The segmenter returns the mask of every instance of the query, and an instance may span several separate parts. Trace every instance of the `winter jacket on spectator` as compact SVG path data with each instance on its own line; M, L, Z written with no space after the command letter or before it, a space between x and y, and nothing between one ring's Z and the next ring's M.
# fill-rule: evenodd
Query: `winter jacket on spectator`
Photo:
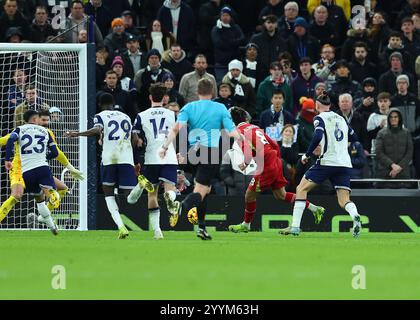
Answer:
M218 97L212 100L214 101L225 105L227 109L231 109L229 108L234 107L234 103L232 99L230 98L226 98Z
M53 29L53 28L50 23L47 22L44 26L35 23L35 20L30 26L29 31L30 29L30 33L29 40L34 43L45 43L48 37L57 35L57 31Z
M388 114L388 126L379 131L376 140L376 149L377 171L376 169L377 178L386 179L391 179L389 174L392 170L391 165L395 163L404 169L396 176L396 179L410 179L410 170L409 165L413 157L413 144L411 135L408 130L402 127L402 117L398 109L392 108ZM390 116L392 112L398 112L400 119L398 127L390 127Z
M103 4L99 7L94 7L91 2L90 2L85 5L85 13L90 16L93 16L96 23L103 36L109 34L111 27L111 25L115 12L112 12L108 7Z
M328 90L329 96L330 94L331 101L334 106L338 106L338 99L340 95L344 93L348 93L352 95L354 101L362 96L362 89L359 83L355 81L353 81L351 77L341 77L335 76L335 82L331 84L331 86Z
M176 61L171 55L170 50L163 52L162 59L162 63L161 61L162 67L163 67L171 71L175 78L175 87L178 88L182 77L193 70L193 66L189 60L187 60L187 56L184 50L182 50L182 55L180 59Z
M354 109L361 113L366 123L369 119L370 115L378 109L377 104L376 98L378 93L376 89L377 87L377 83L374 78L369 77L364 79L362 83L362 97L358 98L353 101L353 105ZM373 84L375 89L371 92L365 91L365 85L369 83Z
M338 42L338 38L336 28L328 22L324 25L319 25L314 22L316 21L313 21L310 25L310 27L308 31L310 35L319 40L321 48L324 44L330 44L334 46L337 46Z
M173 103L173 102L177 103L180 107L180 109L186 104L185 101L184 97L177 91L175 87L168 92L169 99L169 103Z
M398 108L402 116L402 122L405 128L414 136L418 134L420 130L420 103L415 94L409 92L404 96L398 93L391 98L393 108Z
M238 0L226 0L227 4L237 13L237 17L235 21L246 35L252 34L255 30L255 27L258 23L258 16L266 1L264 0L254 0L250 1Z
M348 150L353 168L351 170L351 178L354 179L359 179L363 178L363 169L367 163L367 161L362 144L361 143L357 141L358 142L352 142L348 148Z
M337 32L337 42L340 46L342 44L346 37L346 32L348 28L348 19L347 19L342 7L338 6L332 1L330 3L324 2L323 5L327 8L328 14L328 19L327 21L336 28Z
M294 24L295 20L288 20L284 15L279 19L278 23L278 27L280 34L282 38L287 39L294 33Z
M173 11L179 12L178 22L177 27L176 41L180 44L182 48L188 52L194 48L196 35L195 30L196 32L195 19L194 14L190 6L183 1L179 1L179 11L170 9L173 5L170 0L166 0L163 5L160 9L158 13L157 19L161 22L163 29L168 31L175 35L174 29L173 16L172 17Z
M240 107L244 109L254 118L256 114L255 108L256 102L256 97L255 92L249 80L246 76L241 73L238 79L232 78L231 74L229 71L228 74L223 78L222 83L226 83L230 85L233 89L232 93L231 98L235 106Z
M411 63L413 64L413 67L409 66L414 70L414 66L415 60L420 53L420 33L417 31L413 32L413 39L411 40L405 36L403 36L403 44L406 52L410 55L411 59Z
M262 32L255 35L251 38L250 43L254 43L258 45L258 53L257 60L261 69L261 72L266 75L269 74L269 68L271 63L278 60L279 54L287 50L287 45L285 39L281 35L279 30L276 30L276 33L271 37L265 28Z
M291 88L284 80L281 84L277 85L272 81L272 77L268 76L260 85L257 92L256 113L258 118L264 110L268 109L271 105L271 99L273 95L273 92L279 90L283 91L285 100L284 107L286 111L292 112L293 108L293 98Z
M216 63L227 66L229 62L240 56L239 55L239 47L244 43L245 37L241 29L238 24L231 23L230 27L223 27L225 26L218 27L217 25L213 27L211 34L212 41L214 48L214 59Z
M299 69L299 61L301 58L308 57L313 61L317 61L319 58L319 54L320 50L319 41L315 38L311 36L306 33L303 37L298 37L294 32L287 40L287 51L292 54L292 67L295 69Z
M3 12L0 17L0 41L2 42L6 42L6 32L9 28L14 27L19 27L24 39L29 39L30 35L29 23L19 11L18 10L13 18L14 19L10 19L7 14Z
M362 144L364 149L369 151L370 150L369 139L367 133L367 126L365 121L364 120L362 115L358 112L354 110L351 110L350 114L348 116L344 116L341 110L337 110L336 113L344 117L346 120L350 125L350 126L355 132L358 138L360 143Z
M307 150L311 142L313 135L314 131L313 118L315 114L305 116L307 115L301 113L298 116L296 122L298 125L298 136L297 140L299 147L299 152L304 154ZM309 120L312 118L311 122Z
M405 69L411 73L414 71L415 57L411 56L411 55L406 49L404 45L402 45L402 47L397 49L387 46L384 50L379 56L381 62L380 63L381 70L387 70L389 67L390 55L395 52L399 52L402 55L403 59L403 65L404 69Z
M133 122L137 115L138 111L131 94L126 91L122 90L119 86L113 89L105 85L102 90L97 93L97 102L99 98L103 93L109 93L114 96L115 104L115 109L125 113L130 117Z
M129 10L131 9L130 7L129 0L117 0L119 1L111 0L103 0L103 5L105 5L109 10L112 14L111 17L113 18L120 17L123 11ZM157 0L153 0L156 1L157 3Z
M273 6L271 3L267 3L266 5L261 11L258 18L259 23L263 23L263 20L264 22L266 16L270 15L274 15L278 17L279 19L284 13L284 7L286 3L286 1L280 1L277 5Z
M216 81L214 76L206 72L201 77L197 71L193 71L186 74L182 77L180 84L179 89L180 94L185 98L186 103L198 100L197 89L198 81L203 78L209 79L213 84L213 98L217 97L217 86Z
M141 2L141 6L142 14L144 25L151 25L154 19L155 20L156 18L158 13L164 2L164 0L142 0Z
M129 34L125 32L120 35L116 33L112 32L106 36L104 40L104 44L108 49L108 51L115 55L120 55L127 51L126 44L130 34Z
M13 109L24 101L25 94L24 93L24 88L19 88L14 84L11 84L7 93L8 104L8 108L12 108Z
M135 69L139 70L146 67L147 63L146 54L143 52L139 51L133 55L138 55L139 59L133 60L137 61L137 64L136 69L134 68L133 61L130 57L131 57L132 53L128 50L121 55L121 56L124 63L124 74L128 77L132 79L134 79L135 73Z
M370 46L370 41L368 36L368 32L365 28L363 31L359 32L355 31L354 29L350 29L347 33L347 37L343 44L341 51L341 58L351 62L354 50L354 46L356 42L363 42Z
M152 70L148 64L146 67L142 69L135 75L134 80L137 90L139 93L139 108L142 112L150 107L149 92L149 88L153 83L162 82L163 75L167 72L171 72L169 70L165 69L161 66L157 69Z
M318 82L322 81L315 75L314 70L311 70L311 77L307 80L303 77L300 71L298 72L298 76L292 81L291 88L293 96L293 104L294 106L292 114L297 115L300 110L300 104L299 99L302 97L313 97L315 94L315 86Z
M384 92L384 91L389 93L394 96L397 92L396 81L396 77L397 79L398 75L403 74L407 75L409 78L410 83L415 83L415 79L413 75L409 72L404 70L402 72L398 73L391 71L393 70L388 70L388 71L382 74L379 79L378 84L378 92ZM415 85L411 85L413 86L409 86L408 90L413 93L417 94L417 89Z
M88 30L88 22L87 20L83 23L80 22L87 18L86 14L81 21L77 21L73 18L71 14L70 14L66 20L65 29L69 29L73 28L72 31L67 32L64 37L64 42L69 43L78 43L78 38L80 30ZM93 24L95 38L95 42L97 45L101 45L104 43L103 36L100 30L95 22Z
M415 69L418 81L417 80L418 88L418 99L420 99L420 56L418 56L416 60L415 67Z
M385 24L376 26L372 26L368 30L368 36L370 41L371 51L370 49L371 54L370 56L373 62L378 65L380 61L379 57L387 45L387 43L391 30L386 22Z
M371 149L370 151L372 155L376 153L376 138L379 131L383 128L381 125L383 121L387 122L387 114L382 114L378 109L376 112L372 113L369 117L367 124L368 138L370 139ZM387 125L385 122L385 126Z
M267 127L274 126L278 124L282 127L286 124L294 124L295 122L293 115L282 107L282 108L277 114L274 110L272 105L269 109L267 109L261 113L259 127L263 129L264 130L264 132Z
M351 4L350 0L337 0L333 1L330 1L342 9L345 15L345 17L347 21L350 19L351 15ZM307 5L308 10L311 15L315 9L315 8L321 4L326 5L320 0L308 0Z
M376 66L372 63L366 60L364 64L363 65L358 61L354 59L349 63L349 67L352 77L353 80L359 82L357 83L362 83L364 79L368 77L372 77L376 78L378 74Z

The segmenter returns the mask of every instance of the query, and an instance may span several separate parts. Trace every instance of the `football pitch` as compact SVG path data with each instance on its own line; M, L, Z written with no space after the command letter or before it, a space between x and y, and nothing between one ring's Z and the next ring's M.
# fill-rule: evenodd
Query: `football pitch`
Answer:
M212 232L213 241L203 241L197 238L193 232L164 232L165 240L152 240L152 232L131 232L129 238L118 241L116 231L62 232L56 238L48 231L1 231L0 236L0 299L214 299L420 299L420 233L363 233L359 239L353 239L350 233L302 233L299 237L281 236L274 232L239 234L224 232Z

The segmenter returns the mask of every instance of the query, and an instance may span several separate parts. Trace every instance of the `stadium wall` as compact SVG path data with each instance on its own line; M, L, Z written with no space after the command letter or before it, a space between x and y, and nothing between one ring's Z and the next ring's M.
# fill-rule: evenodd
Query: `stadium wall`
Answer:
M420 233L420 210L418 197L410 197L356 196L352 198L357 205L362 216L364 232L414 232ZM348 232L352 226L351 218L344 210L339 207L335 196L313 196L308 199L316 204L324 206L327 210L323 220L320 225L314 224L312 214L306 210L302 220L302 227L303 231ZM210 196L208 203L208 213L206 217L209 230L226 231L229 225L239 223L243 221L244 197L232 197ZM251 228L255 231L273 231L287 226L292 219L292 206L275 200L272 196L260 196L257 201L257 212ZM148 224L147 197L143 196L136 205L128 205L123 197L120 197L119 202L125 224L132 230L149 230ZM107 209L103 195L97 195L97 229L104 230L117 229ZM168 213L163 201L161 201L161 222L162 230L172 230L169 226L167 217ZM194 226L187 221L186 217L181 217L175 230L185 231L193 230Z

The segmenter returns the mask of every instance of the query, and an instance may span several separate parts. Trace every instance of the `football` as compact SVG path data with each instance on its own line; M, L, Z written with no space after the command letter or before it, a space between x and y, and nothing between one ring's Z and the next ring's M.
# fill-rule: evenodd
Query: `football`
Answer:
M197 208L195 207L191 209L188 212L187 216L190 223L194 225L198 224L198 219Z

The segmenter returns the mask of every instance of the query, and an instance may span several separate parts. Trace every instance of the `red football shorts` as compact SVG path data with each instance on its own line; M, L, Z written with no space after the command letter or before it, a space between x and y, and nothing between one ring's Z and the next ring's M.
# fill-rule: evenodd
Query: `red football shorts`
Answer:
M272 159L265 159L264 164L264 169L262 173L254 176L250 183L248 187L249 190L255 192L260 192L268 189L275 190L280 189L288 184L288 182L283 175L283 169L281 160L276 156L274 157L269 157Z

